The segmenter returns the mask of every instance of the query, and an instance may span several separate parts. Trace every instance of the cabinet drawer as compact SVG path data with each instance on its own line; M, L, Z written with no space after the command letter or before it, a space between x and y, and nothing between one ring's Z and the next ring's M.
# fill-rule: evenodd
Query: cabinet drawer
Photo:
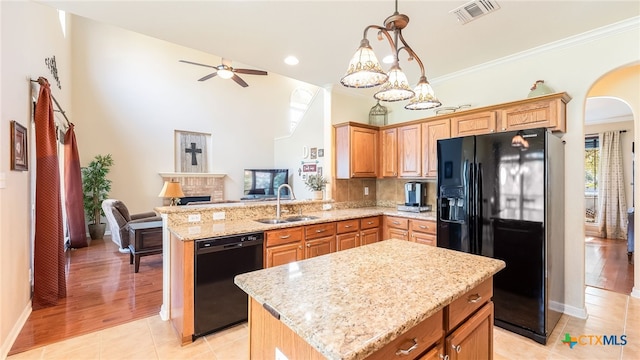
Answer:
M418 232L421 232L431 234L436 234L436 223L435 221L427 220L417 220L413 219L409 221L410 229L410 230Z
M303 233L302 231L302 227L294 227L296 228L291 228L276 230L266 231L266 247L277 245L289 243L299 241L301 241Z
M445 315L445 330L448 332L458 326L463 321L491 299L493 292L492 277L473 289L469 291L453 302L446 308Z
M413 231L411 231L411 238L410 240L414 242L433 246L437 246L437 239L435 234L430 234Z
M426 319L403 334L399 336L393 341L365 359L367 360L410 359L415 359L420 358L420 354L424 352L440 340L443 335L442 321L443 317L443 312L442 310ZM407 354L398 353L401 350L406 350L417 343L417 346Z
M385 225L388 227L392 228L408 230L409 228L408 221L409 223L408 219L404 218L396 217L386 217Z
M314 225L305 226L305 239L312 239L330 236L335 235L336 231L336 226L335 222L329 222L331 223L326 223Z
M370 217L361 219L360 222L360 227L362 230L379 227L380 223L380 219L379 215L374 217Z
M359 230L359 223L358 219L352 219L354 220L349 220L341 221L336 223L336 233L339 234L357 231Z

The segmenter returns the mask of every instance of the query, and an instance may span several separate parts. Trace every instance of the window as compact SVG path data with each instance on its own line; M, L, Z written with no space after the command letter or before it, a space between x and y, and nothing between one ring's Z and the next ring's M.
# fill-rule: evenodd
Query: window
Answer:
M598 181L599 159L599 136L589 136L585 138L585 217L585 221L589 223L593 223L597 221L598 198Z
M290 133L293 133L295 129L307 110L311 101L313 97L313 93L307 89L301 88L297 88L292 92L290 100Z

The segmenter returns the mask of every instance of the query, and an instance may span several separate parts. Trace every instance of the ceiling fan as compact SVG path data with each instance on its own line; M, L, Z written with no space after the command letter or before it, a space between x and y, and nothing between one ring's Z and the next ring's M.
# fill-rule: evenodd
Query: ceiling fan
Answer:
M227 79L232 79L238 84L243 87L247 87L248 85L244 80L236 74L261 75L265 75L269 74L265 71L260 70L248 69L233 68L231 65L231 60L225 59L223 58L220 65L215 66L193 62L185 60L178 60L181 62L216 69L213 73L207 75L197 80L200 81L204 81L209 79L218 75L222 78Z

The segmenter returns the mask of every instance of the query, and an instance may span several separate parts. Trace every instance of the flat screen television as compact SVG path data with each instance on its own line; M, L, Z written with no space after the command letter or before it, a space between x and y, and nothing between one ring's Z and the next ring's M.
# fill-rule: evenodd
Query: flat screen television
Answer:
M245 200L257 200L276 199L277 197L276 191L281 184L288 184L288 169L244 169L244 196L240 199ZM281 198L290 198L289 190L286 187L281 190Z

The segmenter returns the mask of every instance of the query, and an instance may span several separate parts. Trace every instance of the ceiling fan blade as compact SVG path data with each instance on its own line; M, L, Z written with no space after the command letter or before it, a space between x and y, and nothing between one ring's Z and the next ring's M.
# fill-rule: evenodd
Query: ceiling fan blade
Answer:
M250 69L234 69L235 72L243 74L258 75L266 75L269 74L265 71Z
M190 64L195 65L206 67L213 68L218 68L215 66L209 65L197 63L189 61L183 60L178 60L181 62Z
M210 74L203 77L197 80L200 81L204 81L216 76L217 75L217 71L215 72Z
M232 80L233 80L237 83L243 87L248 87L248 84L241 78L238 75L234 74L232 78Z

